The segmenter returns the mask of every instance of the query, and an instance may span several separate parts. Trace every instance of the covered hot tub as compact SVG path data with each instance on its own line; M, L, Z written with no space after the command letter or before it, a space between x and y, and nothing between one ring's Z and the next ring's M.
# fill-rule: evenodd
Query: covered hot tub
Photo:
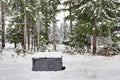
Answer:
M60 52L39 52L35 54L34 54L32 58L32 63L33 61L32 66L32 70L35 71L58 71L63 69L62 62L62 53Z

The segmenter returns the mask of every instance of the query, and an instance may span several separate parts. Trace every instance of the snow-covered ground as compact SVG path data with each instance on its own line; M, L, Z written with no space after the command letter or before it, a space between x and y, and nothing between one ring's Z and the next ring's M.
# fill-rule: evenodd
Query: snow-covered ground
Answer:
M13 50L3 51L3 55L0 59L0 80L120 80L120 55L112 57L95 56L85 55L75 55L63 54L63 64L66 68L65 70L61 71L38 71L36 72L32 71L32 55L28 55L24 57L21 57L24 55L21 55L17 56Z

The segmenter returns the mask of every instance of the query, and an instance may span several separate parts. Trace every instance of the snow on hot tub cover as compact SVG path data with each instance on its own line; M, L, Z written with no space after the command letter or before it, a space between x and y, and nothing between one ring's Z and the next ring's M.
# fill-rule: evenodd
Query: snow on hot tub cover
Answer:
M44 57L49 58L61 58L62 56L62 52L38 52L34 54L33 53L32 58L46 58Z

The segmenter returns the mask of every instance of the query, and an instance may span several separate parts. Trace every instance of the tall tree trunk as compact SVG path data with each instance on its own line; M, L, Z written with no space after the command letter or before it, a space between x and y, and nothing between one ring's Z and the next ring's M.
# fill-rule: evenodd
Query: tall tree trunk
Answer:
M27 14L26 10L27 0L25 0L24 3L24 44L23 48L26 49L26 34L27 22Z
M33 35L32 33L31 42L31 49L33 49L34 44Z
M111 31L111 27L109 30L108 28L108 36L109 34L108 39L108 45L111 47L113 43L111 36L112 36L110 29Z
M39 40L40 28L40 15L38 10L37 16L38 20L37 21L37 51L39 51L39 47L40 49L39 45L40 46L39 44Z
M54 51L56 51L56 24L55 26L56 22L54 18L53 20L53 36L54 40L53 41Z
M24 49L26 49L26 25L27 27L26 22L26 15L25 13L24 20Z
M2 25L2 49L4 49L5 45L5 27L4 14L4 6L2 1L0 2L1 4L1 13Z
M70 32L72 33L73 28L72 23L72 2L71 4L72 0L70 0L69 8L70 8L69 14L70 18ZM72 47L71 45L71 49L72 51Z
M27 39L28 44L27 42L28 45L28 49L30 49L30 27L31 23L30 25L31 19L29 14L25 14L28 15L27 18L27 35L28 41ZM30 5L30 0L27 0L26 4L29 5ZM30 20L30 21L29 22L29 20Z
M45 28L46 36L45 37L47 41L48 39L48 28L47 17L45 19Z
M31 49L33 49L34 43L34 32L33 34L34 31L33 26L34 26L32 22L31 26L32 24L31 29Z
M15 42L14 41L15 49L17 47L17 43Z
M71 34L73 29L72 22L72 8L71 10L72 6L72 2L71 4L72 0L70 0L69 8L70 8L69 14L70 16L70 28Z
M27 30L28 42L28 49L30 49L30 25L27 26Z
M97 54L96 53L96 40L97 42L96 33L97 28L96 24L96 20L94 20L94 22L95 34L93 36L93 55Z
M30 21L31 23L30 19L30 15L26 14L27 16L27 27L26 25L27 31L27 48L30 49ZM28 20L29 20L29 21L28 22Z
M36 51L36 40L34 38L33 42L34 46L34 51Z

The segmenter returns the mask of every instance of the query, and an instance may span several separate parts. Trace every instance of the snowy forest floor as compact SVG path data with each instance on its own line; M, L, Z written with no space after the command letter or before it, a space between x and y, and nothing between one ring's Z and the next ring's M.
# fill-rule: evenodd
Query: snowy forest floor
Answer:
M84 55L76 54L78 55L63 54L63 64L66 68L65 70L61 71L40 71L36 72L32 71L32 55L29 54L23 57L23 55L21 55L17 56L14 50L10 49L12 50L4 50L2 57L0 59L0 80L120 80L120 55L115 56L111 57L95 56L88 55Z

